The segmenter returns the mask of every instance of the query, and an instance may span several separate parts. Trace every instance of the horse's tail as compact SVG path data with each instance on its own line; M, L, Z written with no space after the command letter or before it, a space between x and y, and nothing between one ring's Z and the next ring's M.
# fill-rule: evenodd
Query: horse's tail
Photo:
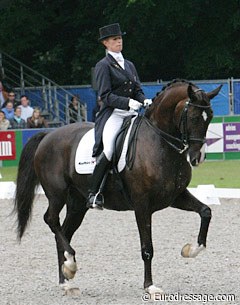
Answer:
M20 241L24 233L30 218L32 210L32 206L35 195L35 188L39 185L39 181L34 168L34 156L40 142L45 136L48 132L41 132L30 138L30 139L24 147L21 154L19 163L17 176L15 196L14 201L14 211L17 215L17 234Z

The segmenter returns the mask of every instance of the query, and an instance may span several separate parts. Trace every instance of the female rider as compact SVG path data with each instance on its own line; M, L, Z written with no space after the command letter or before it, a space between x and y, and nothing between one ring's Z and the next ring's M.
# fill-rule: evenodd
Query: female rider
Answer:
M153 101L146 98L142 90L137 72L135 66L131 61L124 59L122 54L123 44L122 36L127 33L122 32L118 23L114 23L103 27L99 29L100 36L99 40L106 49L106 56L96 64L95 71L96 81L99 95L103 103L95 122L95 144L93 150L93 156L98 158L96 164L91 180L91 184L87 200L87 207L91 208L96 207L102 209L103 203L103 196L98 196L99 187L106 171L109 167L112 157L114 145L114 141L118 132L122 125L123 119L136 111L142 106L150 105Z

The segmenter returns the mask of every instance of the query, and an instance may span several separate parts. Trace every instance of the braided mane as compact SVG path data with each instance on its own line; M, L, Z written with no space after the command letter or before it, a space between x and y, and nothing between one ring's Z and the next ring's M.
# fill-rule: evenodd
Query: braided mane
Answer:
M178 86L184 84L188 84L196 87L196 85L195 85L191 82L184 79L182 79L176 78L178 79L173 79L172 81L168 83L164 86L163 87L161 91L161 92L166 90L172 87ZM158 92L157 95L159 94Z
M191 82L184 79L182 79L176 78L178 79L173 79L172 81L168 83L164 86L163 87L161 90L162 91L157 92L155 97L153 98L155 98L160 94L166 90L167 90L173 87L178 86L185 84L188 84L193 86L197 88L199 88Z
M181 86L185 84L186 85L190 85L196 88L199 88L196 85L191 82L184 79L176 78L171 81L164 86L163 87L161 90L162 91L157 92L154 98L153 97L153 101L160 95L162 95L165 91L170 89L174 87ZM153 107L151 107L146 111L145 116L148 117L149 117L152 111L153 111Z

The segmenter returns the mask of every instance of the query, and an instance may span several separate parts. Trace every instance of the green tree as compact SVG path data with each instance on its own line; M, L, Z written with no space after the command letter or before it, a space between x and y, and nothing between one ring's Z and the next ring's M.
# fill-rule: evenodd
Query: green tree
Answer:
M170 80L174 78L201 79L212 79L227 78L232 76L238 77L240 66L239 56L240 52L239 32L240 28L240 5L239 0L200 0L125 0L113 1L101 0L97 1L81 0L16 0L8 1L8 6L4 0L0 8L0 48L50 78L61 84L89 84L91 80L91 69L100 58L104 56L104 49L98 41L98 28L112 22L120 22L122 30L128 32L124 39L124 56L134 61L142 81Z

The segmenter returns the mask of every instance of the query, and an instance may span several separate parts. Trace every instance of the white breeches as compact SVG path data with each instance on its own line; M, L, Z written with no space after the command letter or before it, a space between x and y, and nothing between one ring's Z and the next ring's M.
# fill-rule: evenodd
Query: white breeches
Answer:
M107 159L110 161L112 157L114 147L115 139L122 125L124 118L128 116L134 114L138 115L135 111L131 110L127 111L127 110L118 109L116 108L106 122L103 131L102 139L103 141L103 151Z

